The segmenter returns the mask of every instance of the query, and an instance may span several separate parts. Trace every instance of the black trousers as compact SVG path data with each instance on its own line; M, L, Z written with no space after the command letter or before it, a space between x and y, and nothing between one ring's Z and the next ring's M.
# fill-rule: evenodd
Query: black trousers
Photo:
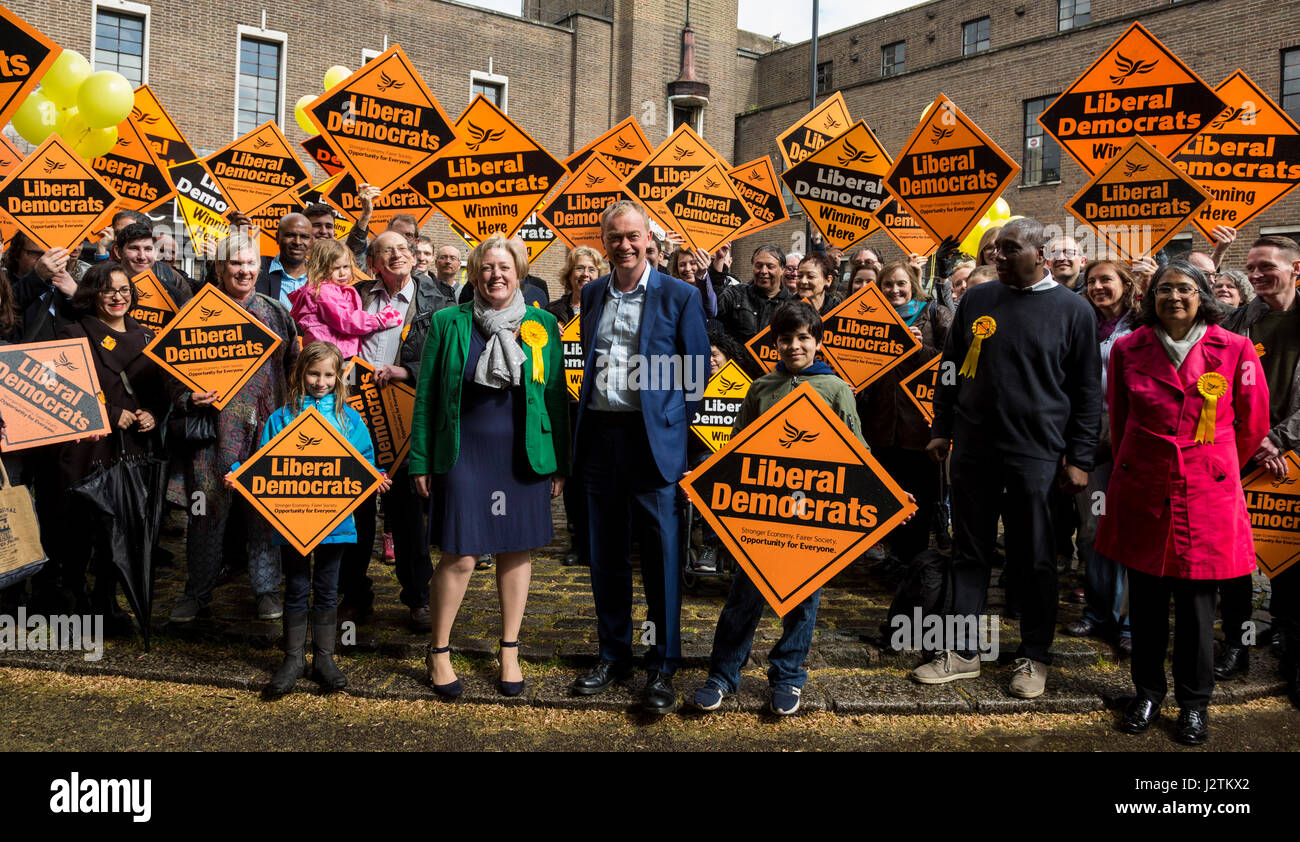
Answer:
M1281 636L1287 662L1294 664L1300 662L1300 564L1295 564L1273 577L1271 581L1271 593L1270 609L1274 625Z
M941 467L924 452L891 446L872 448L872 454L904 491L912 493L919 509L912 520L894 529L888 537L893 555L905 562L909 562L918 554L928 549L931 530L939 499L939 483Z
M566 481L563 491L563 500L568 530L572 540L573 552L577 553L579 565L591 566L590 539L588 528L588 510L585 481L582 475L572 470ZM570 429L576 429L577 402L569 402Z
M386 528L393 533L396 576L401 587L400 599L408 608L415 609L428 605L432 566L426 526L427 501L416 494L410 481L407 462L391 474L392 486L383 497ZM373 604L374 595L367 572L373 551L377 514L377 495L372 495L354 513L358 541L345 551L339 573L339 600L366 610Z
M1216 581L1217 591L1220 596L1220 607L1225 644L1235 646L1245 646L1244 636L1246 627L1252 616L1253 602L1253 590L1252 575L1247 575Z
M1007 566L1017 566L1022 575L1021 606L1022 642L1015 656L1051 664L1050 648L1054 638L1058 600L1053 527L1050 495L1057 473L1057 463L999 452L989 447L958 445L953 452L951 470L953 535L954 615L977 617L984 614L992 565L995 559L998 518L1003 517ZM962 657L973 657L974 651L963 651Z
M1169 639L1169 604L1172 597L1174 608L1174 633L1173 670L1175 700L1184 708L1203 709L1207 707L1214 686L1213 663L1213 627L1216 589L1222 580L1196 580L1154 576L1130 569L1128 573L1130 616L1133 649L1131 673L1138 696L1159 703L1168 691L1164 665Z

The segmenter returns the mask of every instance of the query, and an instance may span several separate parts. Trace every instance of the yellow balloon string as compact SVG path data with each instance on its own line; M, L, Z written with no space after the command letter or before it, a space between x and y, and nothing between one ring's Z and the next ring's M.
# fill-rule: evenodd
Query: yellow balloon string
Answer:
M978 363L983 336L976 334L973 338L972 343L963 362L959 375L972 378L975 376Z
M1194 441L1214 444L1217 413L1217 396L1211 395L1205 395L1203 405L1199 416Z

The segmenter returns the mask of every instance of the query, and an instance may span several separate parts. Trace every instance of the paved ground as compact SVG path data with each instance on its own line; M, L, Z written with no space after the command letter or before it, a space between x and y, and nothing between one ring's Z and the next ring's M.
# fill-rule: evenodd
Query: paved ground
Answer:
M809 662L810 680L803 697L805 710L853 714L914 714L1089 713L1113 707L1132 690L1126 667L1109 643L1058 636L1046 695L1032 702L1012 698L1005 693L1008 669L989 662L980 678L937 687L919 687L907 677L920 658L914 653L891 654L876 644L896 582L872 575L869 561L854 562L825 589ZM179 516L168 522L167 543L177 554L176 566L159 571L153 621L154 650L144 655L138 637L111 641L103 661L87 662L71 653L0 652L0 666L62 671L74 675L111 675L249 690L261 689L278 661L279 622L258 622L246 579L240 576L217 590L214 619L177 628L165 620L182 589L184 565ZM595 622L587 570L560 564L565 544L557 543L540 551L535 558L533 584L521 639L528 690L511 705L627 712L634 706L642 681L638 677L597 697L571 698L567 684L595 655ZM353 697L421 702L435 698L424 682L423 652L429 638L409 632L392 567L376 560L369 569L378 594L375 619L360 627L341 659ZM493 572L475 573L452 640L458 671L467 684L462 702L502 703L495 687L494 658L498 613ZM684 699L703 680L716 619L728 591L725 580L705 579L685 595L683 611L684 668L676 684ZM779 623L769 611L761 622L742 690L730 709L757 713L766 704L765 653L779 633ZM1272 654L1259 649L1249 679L1217 686L1215 704L1240 703L1283 693ZM1015 650L1018 624L1004 620L999 633L1004 656ZM1061 624L1078 617L1079 605L1061 603ZM990 612L1002 610L1002 591L995 586L990 592ZM1077 572L1063 576L1063 595L1078 584ZM299 689L308 692L315 685L303 680ZM557 509L562 536L563 513Z

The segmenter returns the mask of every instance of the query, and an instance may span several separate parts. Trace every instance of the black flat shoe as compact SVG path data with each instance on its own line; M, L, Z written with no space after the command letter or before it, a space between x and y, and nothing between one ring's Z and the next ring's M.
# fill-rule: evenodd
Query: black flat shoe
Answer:
M633 670L633 666L629 664L617 664L613 662L601 660L592 670L575 680L571 687L571 692L576 695L593 695L603 692L612 684L629 676Z
M1160 715L1160 708L1159 704L1149 699L1138 697L1132 700L1125 709L1119 725L1119 730L1124 733L1136 735L1145 732Z
M510 697L517 697L522 693L525 687L525 681L509 682L499 677L498 689L503 696ZM519 645L519 641L512 642L500 641L501 648L517 648Z
M664 715L674 712L678 706L677 695L673 686L671 676L658 671L650 671L643 697L643 708L646 712L658 715Z
M1220 681L1229 680L1237 676L1247 674L1249 667L1249 647L1231 645L1225 643L1221 656L1215 662L1213 669L1215 679Z
M1181 708L1175 732L1175 740L1181 744L1194 746L1204 744L1208 739L1209 734L1208 723L1208 711L1203 709L1197 709Z
M440 685L433 683L434 668L433 663L433 655L450 652L450 646L436 648L429 644L426 649L426 664L428 671L428 678L431 688L439 695L448 699L455 699L462 695L463 687L459 678L449 683Z

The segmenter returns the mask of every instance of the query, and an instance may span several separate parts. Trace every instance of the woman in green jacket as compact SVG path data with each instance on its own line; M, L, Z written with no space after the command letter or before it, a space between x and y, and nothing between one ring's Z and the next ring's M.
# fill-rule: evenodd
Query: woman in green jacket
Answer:
M450 632L478 555L489 553L497 555L497 582L502 615L500 692L508 697L520 694L524 686L516 652L530 579L530 550L552 542L550 499L561 494L569 459L569 437L562 349L556 317L544 310L526 305L518 287L528 271L527 253L521 243L493 236L481 243L469 256L467 277L474 286L473 301L434 314L423 350L411 436L410 471L418 494L431 499L430 541L443 551L432 580L432 640L426 656L430 682L437 693L454 699L463 689L450 664Z

